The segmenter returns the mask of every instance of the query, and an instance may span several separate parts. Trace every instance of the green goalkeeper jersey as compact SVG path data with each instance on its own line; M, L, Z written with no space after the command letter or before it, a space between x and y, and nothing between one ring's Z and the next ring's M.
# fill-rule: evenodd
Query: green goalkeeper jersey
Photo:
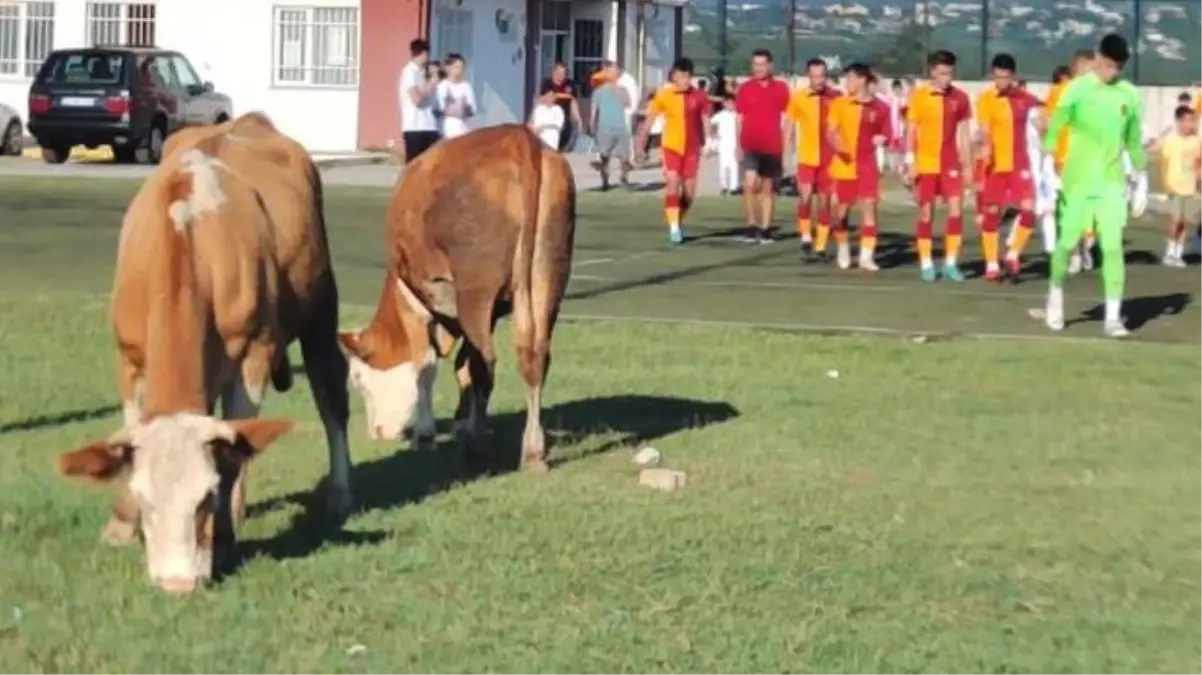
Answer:
M1053 151L1061 129L1067 125L1071 132L1072 138L1060 178L1064 193L1099 195L1126 189L1127 177L1122 154L1128 153L1133 168L1144 171L1147 159L1142 146L1142 102L1137 88L1122 78L1105 84L1096 74L1090 73L1075 78L1066 89L1053 114L1045 135L1044 147L1049 152Z

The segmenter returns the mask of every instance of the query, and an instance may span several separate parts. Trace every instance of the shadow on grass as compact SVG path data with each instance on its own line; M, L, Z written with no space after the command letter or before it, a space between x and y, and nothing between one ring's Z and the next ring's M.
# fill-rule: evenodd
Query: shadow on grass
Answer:
M0 434L59 426L82 422L109 416L121 410L121 406L109 405L88 409L81 409L31 417L23 420L0 424Z
M1134 331L1138 330L1148 323L1162 316L1169 316L1179 314L1192 302L1192 295L1187 293L1173 293L1160 296L1146 296L1124 299L1122 311L1127 329ZM1068 324L1104 321L1105 304L1098 304L1086 312L1079 318L1065 322Z
M552 467L619 448L648 443L685 429L705 427L735 418L741 413L728 403L655 396L625 395L578 400L544 409L544 424L550 445L549 462ZM489 416L490 441L496 450L487 466L465 465L454 441L443 435L434 449L402 449L389 456L357 464L353 467L352 482L360 513L416 504L453 486L516 470L525 420L525 410ZM321 511L323 491L319 489L296 492L248 506L247 518L264 514L293 503L304 507L284 531L267 540L239 542L233 573L241 562L262 555L277 559L303 558L325 545L357 545L375 543L388 536L382 531L362 532L341 530L326 521ZM558 446L574 444L583 438L583 443L568 456L554 450Z

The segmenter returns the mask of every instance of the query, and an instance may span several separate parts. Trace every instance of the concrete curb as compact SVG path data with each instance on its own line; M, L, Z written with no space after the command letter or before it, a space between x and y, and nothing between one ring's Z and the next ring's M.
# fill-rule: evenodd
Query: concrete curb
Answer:
M380 165L394 163L395 159L392 155L384 153L372 153L363 155L323 157L319 156L313 157L313 163L321 169Z
M391 155L384 153L370 153L372 154L351 155L313 156L314 164L320 168L335 168L378 165L391 163L394 159ZM107 146L89 149L83 146L74 146L71 151L68 161L74 164L97 164L110 163L114 161L113 151ZM26 159L35 160L42 160L42 151L40 147L25 147L21 156Z

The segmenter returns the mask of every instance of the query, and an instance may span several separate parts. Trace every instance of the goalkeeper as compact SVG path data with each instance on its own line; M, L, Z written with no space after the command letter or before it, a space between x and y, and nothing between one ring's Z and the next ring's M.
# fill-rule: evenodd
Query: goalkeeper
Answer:
M1127 41L1117 34L1109 34L1100 41L1096 70L1074 79L1065 91L1049 123L1044 140L1044 149L1051 153L1063 127L1071 129L1072 142L1060 176L1064 201L1059 238L1051 259L1050 284L1044 321L1051 330L1060 331L1064 326L1063 292L1069 258L1086 230L1094 223L1103 257L1104 333L1111 337L1125 337L1128 332L1122 321L1121 310L1125 279L1125 268L1122 239L1128 216L1128 182L1124 154L1129 153L1134 185L1131 194L1131 210L1137 218L1147 206L1146 155L1141 144L1142 102L1137 89L1119 75L1131 53Z

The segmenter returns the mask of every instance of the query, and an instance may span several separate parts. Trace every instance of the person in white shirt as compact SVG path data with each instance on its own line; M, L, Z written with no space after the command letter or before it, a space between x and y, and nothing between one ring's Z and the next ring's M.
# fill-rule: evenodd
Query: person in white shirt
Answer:
M625 109L628 128L632 130L632 141L635 127L634 119L637 112L640 99L640 88L636 79L626 69L615 66L618 70L618 74L615 83L617 87L624 91L626 95L626 99L628 103ZM633 148L630 155L633 157Z
M534 109L528 126L544 143L549 148L558 149L561 135L565 122L565 118L562 108L557 102L557 95L555 91L550 89L545 89L540 96Z
M741 179L738 157L738 120L733 96L727 93L723 98L723 108L709 119L714 131L712 137L714 147L710 149L716 152L718 158L719 182L722 194L726 195L735 194L739 188Z
M467 64L463 56L457 53L450 53L444 60L444 66L447 76L438 86L436 92L437 110L442 123L442 138L453 138L466 134L470 129L469 120L476 114L477 108L471 83L464 79Z
M422 39L415 39L409 44L411 58L401 71L399 91L402 135L406 163L411 162L437 142L440 137L435 112L437 83L429 77L426 68L429 58L429 43Z

